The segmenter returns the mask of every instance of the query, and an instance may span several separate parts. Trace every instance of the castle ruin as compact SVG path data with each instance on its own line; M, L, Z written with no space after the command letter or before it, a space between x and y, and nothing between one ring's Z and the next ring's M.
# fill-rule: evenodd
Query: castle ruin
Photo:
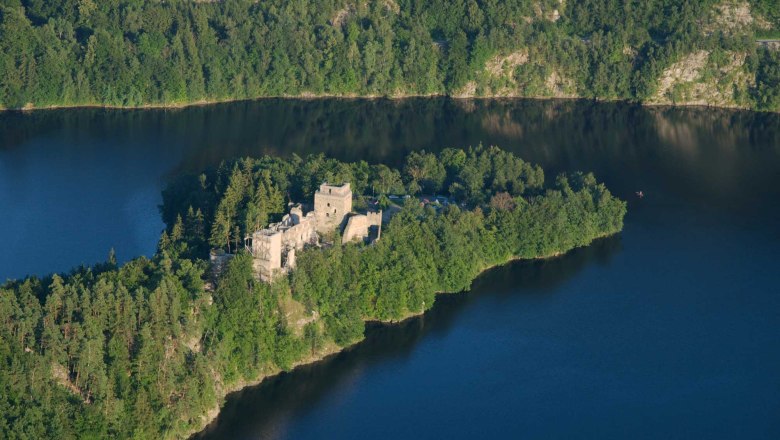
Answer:
M253 267L256 275L264 282L270 282L279 275L287 273L295 267L295 254L306 245L319 245L320 234L328 234L337 229L343 231L342 244L354 240L378 240L381 233L381 211L358 214L352 212L352 193L349 182L339 186L323 183L314 195L314 210L304 214L301 204L293 206L288 214L280 222L271 224L266 228L255 232L246 239L246 247L253 257Z

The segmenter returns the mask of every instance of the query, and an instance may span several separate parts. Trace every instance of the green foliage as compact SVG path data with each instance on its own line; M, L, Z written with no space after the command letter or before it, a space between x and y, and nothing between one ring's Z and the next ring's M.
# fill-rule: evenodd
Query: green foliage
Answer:
M776 35L780 30L780 0L751 0L750 2L753 12L769 22Z
M201 427L202 416L217 405L225 390L295 364L334 344L345 346L362 339L365 320L397 320L432 307L436 292L464 291L481 270L515 257L526 258L555 255L621 230L626 206L590 175L558 176L552 186L545 187L543 170L495 147L462 150L446 149L441 154L411 153L402 172L361 162L346 164L319 155L310 157L241 159L200 175L184 177L165 190L162 212L168 226L153 259L139 258L117 267L113 254L106 263L61 276L9 282L0 287L0 437L14 438L177 438ZM422 206L420 199L410 197L386 225L378 242L307 248L300 252L296 270L270 285L255 280L252 256L239 250L216 277L207 272L208 243L235 251L241 236L283 213L286 193L308 199L320 181L351 181L356 192L403 193L403 182L448 195L450 204ZM293 323L283 304L298 301L313 320Z
M284 176L276 180L277 190L301 195L296 200L310 200L316 187L323 181L351 181L356 192L378 193L379 206L388 207L392 202L385 194L414 193L449 195L449 206L437 205L421 208L419 199L410 198L384 229L381 241L369 247L352 246L309 249L299 253L291 284L292 296L312 311L317 311L325 322L325 334L342 346L362 337L363 321L367 319L399 319L411 313L417 313L432 305L434 291L463 291L481 269L514 257L531 258L542 255L552 255L588 243L597 237L621 231L625 204L616 199L590 175L574 175L572 184L564 175L558 178L553 187L545 189L544 171L496 147L479 146L466 150L445 149L438 155L422 152L409 153L402 173L382 165L367 166L364 162L345 164L316 154L303 160L295 156L286 163L278 158L245 159L224 163L202 190L219 194L216 199L199 198L207 204L196 206L199 211L214 212L217 220L226 203L232 212L243 212L250 203L249 198L232 190L237 170L246 170L247 181L241 176L242 187L253 187L270 166L285 170ZM211 242L228 250L230 245L221 239L224 229L212 227ZM226 170L233 170L227 184L220 184L220 174L227 175ZM174 183L183 188L193 188L195 183ZM508 200L498 203L497 194ZM176 198L174 190L165 197ZM245 235L252 228L241 229Z
M440 192L443 186L446 175L446 171L443 165L434 154L426 154L424 151L420 153L414 151L407 156L404 172L408 180L407 185L410 193L415 193L422 192L426 194L434 194Z
M0 352L5 352L9 363L0 375L0 407L16 408L3 413L0 432L7 438L92 438L125 437L160 438L166 430L181 431L200 424L198 416L216 404L212 371L202 354L188 347L187 343L203 331L202 315L207 299L201 279L206 264L185 259L173 261L161 254L153 260L137 259L118 269L97 270L83 269L64 278L57 275L45 280L31 279L7 284L0 289Z
M752 92L756 107L763 110L771 110L780 108L780 52L777 51L763 50L760 55L756 77L756 84Z
M564 93L611 99L644 99L655 85L660 72L681 54L701 48L729 48L755 52L753 38L721 32L702 32L701 21L714 10L715 0L636 0L617 2L590 0L432 1L419 2L374 0L357 4L343 0L312 1L308 0L219 1L79 0L8 0L0 3L0 107L101 104L117 106L174 105L193 102L307 94L364 95L431 94L458 94L469 82L476 82L476 93L498 93L507 86L514 95L539 96L555 94L546 84L554 73L572 81ZM492 57L527 50L530 62L516 67L512 85L485 74L485 65ZM775 35L780 27L778 0L750 0L754 14L760 15L770 26L755 29L761 35ZM559 10L560 19L552 21L553 11Z

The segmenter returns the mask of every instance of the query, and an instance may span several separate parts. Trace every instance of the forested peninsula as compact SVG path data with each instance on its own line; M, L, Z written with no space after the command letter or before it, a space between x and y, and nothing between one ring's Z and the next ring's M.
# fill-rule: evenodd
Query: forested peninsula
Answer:
M205 1L183 0L1 0L0 5L0 108L25 109L65 106L106 106L123 107L172 106L266 97L340 96L345 97L394 97L444 95L456 97L560 97L634 101L649 104L704 105L779 111L780 107L780 0L506 0L319 0Z
M3 438L183 438L201 429L214 417L227 393L299 364L313 361L362 340L366 320L393 321L424 312L434 305L436 293L465 291L481 271L514 259L552 257L622 230L626 204L614 196L590 174L575 173L546 180L543 170L493 146L443 150L440 154L410 153L402 170L365 162L345 163L319 155L302 158L261 157L229 161L198 176L184 176L172 182L164 192L161 211L167 226L152 258L141 257L119 266L111 254L105 263L76 269L72 273L5 282L0 288L0 432ZM243 249L242 238L286 213L289 201L309 200L320 182L352 182L355 206L375 204L394 212L376 243L342 243L334 236L327 245L307 247L299 253L296 269L268 284L259 281L252 270L252 256ZM236 254L217 274L208 259L214 247ZM447 196L448 204L433 203L425 194Z

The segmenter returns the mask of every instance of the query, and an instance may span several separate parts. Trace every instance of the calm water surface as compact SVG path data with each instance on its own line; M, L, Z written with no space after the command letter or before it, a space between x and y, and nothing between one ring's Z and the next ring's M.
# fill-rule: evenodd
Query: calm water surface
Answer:
M168 111L73 110L0 115L0 279L58 271L103 260L112 246L121 260L152 253L162 227L157 210L161 189L171 177L216 165L222 159L240 155L325 153L342 159L397 164L409 150L495 143L554 172L572 170L592 171L630 205L624 233L556 259L540 262L519 262L487 273L475 282L471 293L443 297L428 314L400 325L370 327L366 342L316 365L303 367L231 396L218 420L200 436L204 438L757 438L780 438L780 116L706 109L646 109L628 105L575 102L414 100L404 101L275 101L271 100ZM633 196L638 189L646 193L644 200Z

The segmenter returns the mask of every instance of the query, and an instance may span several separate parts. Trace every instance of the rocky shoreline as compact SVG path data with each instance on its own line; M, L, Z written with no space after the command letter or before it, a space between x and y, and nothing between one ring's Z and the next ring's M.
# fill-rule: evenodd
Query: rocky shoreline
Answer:
M578 96L531 96L515 94L497 94L484 96L440 94L415 94L381 95L333 94L304 94L297 95L266 96L262 97L218 100L203 100L184 103L156 104L147 104L139 106L119 106L103 104L89 104L55 105L37 107L30 103L21 108L10 108L0 107L0 112L20 112L24 113L51 110L86 109L129 110L179 110L194 107L201 107L225 104L276 99L293 100L318 100L335 99L358 100L397 100L421 98L446 98L459 101L478 100L541 100L545 101L562 100L572 101L577 100L587 101L632 103L648 107L674 107L711 108L741 110L774 113L780 113L780 110L776 111L759 110L746 106L701 101L672 103L671 102L635 101L627 99L617 99L589 98Z

